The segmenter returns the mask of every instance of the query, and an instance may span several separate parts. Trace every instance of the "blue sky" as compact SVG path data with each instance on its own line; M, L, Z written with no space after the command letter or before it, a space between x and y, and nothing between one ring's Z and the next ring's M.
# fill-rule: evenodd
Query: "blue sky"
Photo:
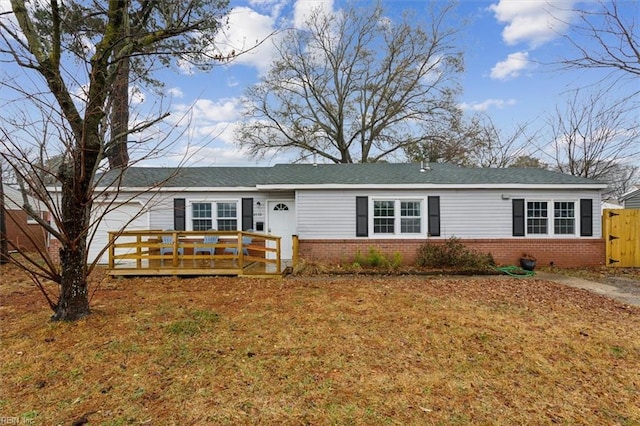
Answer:
M545 119L566 99L569 90L592 85L601 78L603 72L578 70L568 71L547 64L573 54L563 37L568 31L567 22L575 22L574 7L590 7L589 3L570 1L535 1L464 1L459 4L456 18L449 23L460 29L459 40L465 54L465 71L461 78L464 91L459 99L460 106L470 113L479 112L486 114L508 135L519 124L528 123L532 132L542 127ZM287 156L267 157L259 161L248 157L234 145L233 131L235 122L240 119L240 99L245 88L254 82L268 67L275 38L229 65L219 66L206 75L193 75L188 77L167 73L167 87L181 96L173 99L175 111L185 111L193 105L193 145L190 145L190 162L203 165L268 164L287 161ZM338 10L343 3L339 1L306 0L290 1L269 0L231 1L230 28L225 33L227 43L236 50L262 39L273 30L286 26L296 26L313 7L323 7L329 10ZM407 8L419 11L426 8L426 1L387 0L382 3L392 18ZM630 14L637 12L638 2L620 2ZM185 150L177 149L174 157L163 158L164 163L173 161L185 154ZM212 140L204 148L198 142L203 138ZM555 18L549 16L550 9Z
M565 101L569 90L596 84L604 74L600 71L562 70L545 64L574 54L562 36L568 32L567 22L575 22L574 7L592 7L594 2L529 0L461 1L449 24L460 29L459 41L465 57L465 72L459 77L464 90L459 99L459 106L470 113L481 112L486 114L508 135L518 124L529 123L532 131L541 128L546 117ZM233 131L241 115L241 99L245 89L268 70L277 36L266 41L250 52L229 63L217 66L205 74L185 67L179 70L161 70L154 75L166 83L164 99L150 93L134 91L133 104L139 111L151 110L160 104L171 111L170 123L178 126L168 139L168 150L161 157L144 163L150 165L175 165L186 160L188 164L201 166L218 165L263 165L289 161L287 156L267 157L261 160L249 158L235 143ZM320 7L334 11L343 5L342 0L231 0L229 25L220 36L218 46L223 53L251 47L277 29L298 26L312 8ZM426 10L427 1L383 0L383 4L392 19L405 9ZM640 14L638 0L618 2L626 13ZM139 139L158 138L159 133L148 132ZM0 0L0 9L6 8L9 0ZM549 10L553 11L556 19L549 17Z

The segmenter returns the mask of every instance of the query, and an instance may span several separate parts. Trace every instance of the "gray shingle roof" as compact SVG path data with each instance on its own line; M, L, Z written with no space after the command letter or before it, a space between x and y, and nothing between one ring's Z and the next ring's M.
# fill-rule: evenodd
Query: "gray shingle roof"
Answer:
M111 171L98 178L98 186L108 186L118 180L121 187L150 187L154 186L177 187L254 187L266 180L270 169L263 167L196 167L174 168L130 167L125 170L121 176L119 171Z
M599 185L597 181L542 169L530 168L464 168L446 164L430 164L427 170L421 171L420 164L390 163L372 163L368 164L282 164L271 167L204 167L170 168L150 168L136 167L127 169L122 178L121 187L150 187L164 182L164 187L190 187L194 188L231 187L281 186L294 187L298 185L417 185L492 185L509 184L538 185ZM114 175L111 171L101 180L100 187L113 179Z

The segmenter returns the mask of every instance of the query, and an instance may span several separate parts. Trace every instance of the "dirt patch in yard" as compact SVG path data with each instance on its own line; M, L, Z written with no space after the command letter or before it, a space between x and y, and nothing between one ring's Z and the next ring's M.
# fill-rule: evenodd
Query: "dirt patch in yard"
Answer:
M29 281L9 267L2 267L0 374L0 416L42 424L67 424L84 419L90 424L468 424L637 424L640 420L637 393L640 381L640 310L587 291L544 280L503 277L339 276L290 277L281 281L228 278L147 278L113 279L95 275L91 317L72 324L51 323L47 306Z
M611 277L607 279L607 283L617 288L623 292L635 295L640 296L640 280L631 278L619 277Z

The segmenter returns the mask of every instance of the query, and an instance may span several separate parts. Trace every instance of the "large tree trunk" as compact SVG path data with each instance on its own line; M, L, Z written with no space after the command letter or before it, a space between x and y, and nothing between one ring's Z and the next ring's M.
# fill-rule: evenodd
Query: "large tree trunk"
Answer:
M123 59L119 62L116 76L113 87L112 96L111 131L111 140L105 153L108 159L110 168L113 169L126 167L129 162L128 145L127 147L128 135L129 105L128 91L129 85L130 64L128 59Z
M59 298L52 320L55 321L74 321L88 316L90 312L88 298L87 266L84 260L84 248L87 244L78 244L74 250L67 247L60 250L61 281L61 286Z
M63 219L64 239L61 243L60 256L60 294L52 320L57 321L74 321L90 315L88 295L87 236L91 218L92 198L92 189L94 170L100 156L98 137L94 135L87 135L86 146L94 149L85 149L79 159L75 160L73 164L63 163L58 171L61 184L61 215Z

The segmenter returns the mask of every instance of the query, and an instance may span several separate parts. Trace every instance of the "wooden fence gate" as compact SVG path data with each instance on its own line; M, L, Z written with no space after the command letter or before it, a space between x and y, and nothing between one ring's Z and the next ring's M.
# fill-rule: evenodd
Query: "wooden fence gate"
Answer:
M606 265L612 267L640 267L640 209L604 209L602 219L603 231L606 247Z

